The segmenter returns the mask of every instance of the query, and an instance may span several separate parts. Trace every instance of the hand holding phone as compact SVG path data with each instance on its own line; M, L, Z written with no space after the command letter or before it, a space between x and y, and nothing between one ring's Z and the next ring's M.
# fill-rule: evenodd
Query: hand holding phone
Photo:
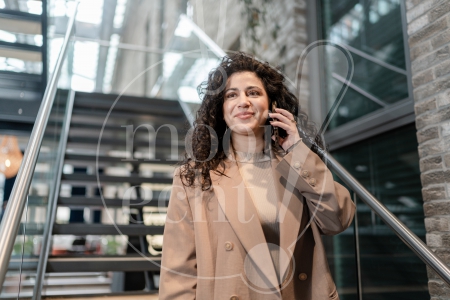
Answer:
M276 126L272 126L273 128L273 133L275 136L276 140L278 140L278 137L285 138L286 138L287 134L285 130ZM276 113L277 103L278 102L274 101L272 103L272 113ZM277 121L279 120L269 117L269 121Z
M278 142L281 147L286 151L290 147L296 143L297 141L301 140L297 126L297 123L292 113L287 110L276 107L276 102L274 101L272 105L273 112L269 113L270 120L269 118L270 123L273 127L273 134L272 139Z

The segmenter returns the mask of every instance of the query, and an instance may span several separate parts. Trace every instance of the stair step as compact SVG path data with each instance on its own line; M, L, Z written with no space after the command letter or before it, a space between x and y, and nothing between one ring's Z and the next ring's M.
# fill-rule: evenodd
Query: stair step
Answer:
M5 88L0 87L0 99L14 101L38 101L42 98L42 94L39 90L35 90L31 91L31 90L26 91L17 89ZM1 54L1 49L0 52Z
M82 197L60 197L58 200L58 206L67 206L74 207L81 206L79 207L96 206L103 207L105 204L107 208L108 207L121 207L125 204L123 199L104 199L104 201L99 197L92 198ZM159 198L160 191L153 191L153 198L150 200L144 199L131 199L126 202L133 208L139 208L147 206L154 207L168 207L168 199L167 197L160 199Z
M109 116L108 111L104 110L102 111L76 107L73 107L73 115L78 116L76 115L87 116L93 116L102 118L102 123L108 116L108 122L111 118L112 120L121 119L135 119L140 115L136 112L125 112L117 111L113 110ZM175 123L176 121L180 122L180 120L185 120L183 113L177 113L175 114L171 114L167 116L163 115L164 114L153 115L152 118L147 118L149 119L158 120L164 123L172 124L172 119ZM141 113L142 116L147 114Z
M42 78L41 75L12 72L10 71L0 71L0 87L5 88L25 90L33 90L31 91L41 90L41 82Z
M88 272L111 271L159 271L160 269L161 257L124 256L122 257L69 257L51 257L48 259L47 272Z
M0 56L9 58L13 58L26 61L38 62L42 62L42 56L41 47L27 44L13 43L8 42L0 41Z
M152 159L150 160L146 159L124 160L127 158L121 157L108 156L100 155L98 156L92 155L67 153L66 152L65 158L65 162L75 161L82 162L96 162L98 159L98 162L122 163L139 164L143 163L148 164L163 165L167 165L171 166L176 164L176 161L169 161L162 159Z
M164 226L151 226L135 224L127 225L113 225L93 224L75 223L70 224L54 224L53 229L53 234L66 235L121 235L121 234L130 236L149 235L162 235L164 231Z
M26 12L17 10L9 9L1 9L0 12L0 18L4 19L17 20L24 20L33 22L41 24L40 23L42 22L42 18L41 15L33 14Z
M88 98L84 98L77 96L74 103L74 108L80 108L91 109L97 111L104 111L108 112L111 108L114 103L114 105L112 112L129 112L143 114L149 114L171 116L184 116L183 111L178 102L169 103L173 101L167 101L169 105L163 105L166 103L155 103L150 100L140 103L138 103L127 101L129 99L120 99L116 102L110 100L92 99Z
M93 295L97 296L105 294L110 294L111 290L110 285L106 286L87 286L81 290L79 286L76 289L70 290L71 287L69 286L65 289L51 290L47 290L46 287L43 287L42 292L42 296L47 296L40 299L56 299L53 297L65 297L63 299L67 300L69 296L80 296L80 294L85 295ZM17 298L18 293L9 293L1 294L0 299L32 299L33 294L32 290L26 291L21 290L19 298ZM82 299L86 299L84 296Z
M128 176L117 176L99 175L98 178L100 183L120 183L141 184L145 183L166 184L171 184L173 181L172 177L165 178L161 177L143 177L136 175L132 174ZM97 175L93 175L74 173L76 174L62 174L62 181L65 183L97 183Z
M78 128L96 129L100 130L104 125L104 130L109 129L115 130L118 128L125 130L120 126L134 124L136 126L143 124L151 124L156 129L165 124L170 124L179 129L184 129L187 125L185 117L175 118L170 118L156 115L146 114L140 114L136 113L123 116L112 114L109 115L106 124L105 122L107 114L103 113L93 112L89 110L79 109L75 109L72 118L71 127Z
M84 128L80 128L71 126L69 133L69 137L88 137L98 139L102 136L102 139L119 139L125 141L127 136L127 132L125 127L117 126L111 127L113 126L107 127L101 132L101 126L98 128L88 128L88 125ZM158 127L153 126L155 131L152 132L152 129L148 130L144 127L140 127L136 132L136 127L133 128L135 132L134 135L134 140L148 141L150 136L151 139L165 140L164 139L170 140L174 139L179 141L180 143L184 141L186 131L181 131L177 129L176 133L172 135L172 134L167 127L161 127L157 133Z
M75 144L93 144L97 146L99 142L99 138L97 137L93 138L89 137L74 137L69 135L68 139L68 143ZM115 139L107 138L102 138L100 141L100 145L118 145L123 148L126 147L126 138L113 138ZM173 142L169 139L163 139L157 136L156 143L156 147L171 147ZM135 147L149 147L149 140L136 140L135 138L133 145ZM184 140L178 142L178 148L184 149ZM155 144L152 140L150 144Z
M44 286L48 289L49 287L68 286L74 286L79 285L77 286L100 285L108 285L112 282L110 278L105 278L101 279L95 278L75 278L69 277L71 278L48 278L44 280ZM34 279L27 279L25 280L21 280L20 287L34 287L36 280ZM4 286L17 286L17 282L9 281L5 281Z
M24 257L24 258L17 256L13 256L10 260L9 267L8 265L8 270L12 270L17 271L21 270L22 272L25 271L29 271L36 272L38 265L38 259L37 257L29 258Z
M147 293L149 294L141 295L116 295L94 296L85 296L81 298L72 298L71 296L70 300L83 300L87 299L92 300L158 300L159 298L158 294L156 293ZM51 297L53 298L44 298L42 299L61 300L67 300L67 298L55 298Z
M119 124L114 124L108 121L103 127L103 122L98 122L98 119L94 118L87 119L89 118L83 117L84 123L80 120L72 120L70 130L75 133L78 131L84 131L88 130L95 133L99 136L102 129L103 129L102 134L105 135L109 134L126 133L126 128L121 126L134 125L134 131L136 127L142 124L151 124L156 132L161 126L158 136L163 136L167 135L170 139L170 133L168 130L167 126L163 127L162 126L166 124L170 124L177 128L179 137L183 137L183 135L187 130L189 128L184 129L186 124L186 120L181 119L175 120L170 120L170 123L169 123L167 118L157 118L163 120L156 120L153 117L152 120L133 120L133 122L127 121L126 123L122 122ZM141 127L135 135L139 134L140 132L145 133L148 137L148 135L145 129Z
M30 135L34 125L31 121L26 123L24 122L10 121L8 121L4 119L0 123L0 132L2 132L2 134L9 135L16 135L16 136L25 134L26 132L29 136ZM0 113L0 118L4 117ZM23 151L26 149L20 149Z
M32 14L10 10L0 9L0 30L8 32L15 34L40 35L42 33L41 16L39 15ZM29 45L28 43L24 45Z
M15 42L12 42L0 41L0 48L5 48L13 50L26 51L41 53L42 51L42 47L40 46Z
M97 155L107 156L112 151L125 151L126 147L119 148L114 145L102 145L99 149L97 144L75 144L69 143L66 149L68 153L72 153L84 155ZM175 153L175 159L171 158L171 154L172 152L171 147L160 147L157 145L154 154L154 155L150 156L163 161L167 161L171 162L175 164L179 161L184 159L184 149L178 149L178 153ZM149 148L139 149L139 151L134 151L142 154L143 158L136 157L136 159L142 159L141 163L144 163L144 159L149 157Z
M110 102L111 104L116 101L117 98L120 97L119 102L133 103L138 104L145 105L149 103L149 102L159 106L170 107L180 107L178 100L174 99L170 99L154 98L139 96L124 95L112 94L106 94L94 92L76 92L75 105L80 101L88 100L91 101L97 101Z

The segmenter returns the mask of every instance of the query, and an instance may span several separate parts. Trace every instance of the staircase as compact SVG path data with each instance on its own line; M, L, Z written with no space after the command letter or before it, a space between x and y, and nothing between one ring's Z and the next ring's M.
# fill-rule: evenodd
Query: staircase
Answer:
M46 270L46 277L54 279L59 274L72 275L78 279L64 283L64 289L59 289L59 295L77 294L82 295L117 293L136 291L155 291L158 287L160 255L162 248L162 234L174 165L184 149L182 130L188 122L178 101L123 96L116 102L117 95L92 94L76 92L66 150L58 204L57 216L52 231L52 247ZM127 151L127 126L133 125L133 131L142 124L151 125L158 133L150 133L143 125L134 133L134 151ZM58 291L48 278L44 283L43 296L58 295ZM106 291L94 284L103 278L109 285ZM172 124L180 136L173 136L164 124ZM178 142L176 157L172 152L171 140ZM82 281L91 281L93 285L82 285L78 283ZM133 152L134 160L129 156Z
M44 281L45 287L42 292L48 296L61 295L63 292L66 296L73 295L79 295L79 290L82 290L86 292L98 294L103 293L109 293L111 287L112 281L106 272L97 272L99 273L90 272L80 273L59 273L47 274ZM6 277L2 298L16 299L18 292L18 276L15 275ZM25 297L30 298L33 294L33 290L35 283L35 277L28 274L22 276L20 293L21 297Z
M5 1L5 8L0 10L0 29L2 33L0 39L0 121L0 130L20 130L31 131L38 110L40 106L47 79L47 66L43 62L47 62L47 33L41 28L47 28L46 1L35 1L34 6L38 7L42 5L42 14L29 13L25 2Z

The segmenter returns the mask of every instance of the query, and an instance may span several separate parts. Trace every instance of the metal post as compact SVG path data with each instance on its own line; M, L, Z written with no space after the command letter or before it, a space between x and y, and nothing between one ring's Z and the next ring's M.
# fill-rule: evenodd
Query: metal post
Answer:
M65 153L69 131L72 112L75 95L75 91L71 90L70 89L67 102L63 127L61 131L61 138L58 149L57 156L57 163L55 175L56 177L56 181L49 196L48 211L48 219L44 230L41 251L39 259L36 277L36 280L33 291L33 300L40 300L43 286L48 258L51 246L51 239L53 227L56 217L57 205L61 182L61 177L64 164Z
M355 192L353 192L353 198L355 205L354 229L355 254L356 265L357 271L357 290L358 300L362 300L363 299L362 294L362 283L361 272L360 257L359 236L358 212L357 207L357 196Z

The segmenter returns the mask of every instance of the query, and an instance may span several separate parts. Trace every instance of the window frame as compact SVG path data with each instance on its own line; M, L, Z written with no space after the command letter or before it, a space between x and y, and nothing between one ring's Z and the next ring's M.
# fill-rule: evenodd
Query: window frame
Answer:
M405 56L406 73L408 90L408 97L400 101L385 108L379 109L324 133L324 139L330 151L334 150L411 123L415 122L413 89L412 82L410 54L408 40L406 16L406 9L404 1L400 1L400 6ZM327 108L325 96L323 91L326 90L326 81L324 61L321 57L310 57L308 62L311 66L309 75L311 79L310 84L311 93L310 104L310 117L318 125L323 121L327 113ZM319 15L321 9L320 5L320 1L312 0L308 0L307 4L309 17L307 21L308 35L308 43L322 39L322 21Z

